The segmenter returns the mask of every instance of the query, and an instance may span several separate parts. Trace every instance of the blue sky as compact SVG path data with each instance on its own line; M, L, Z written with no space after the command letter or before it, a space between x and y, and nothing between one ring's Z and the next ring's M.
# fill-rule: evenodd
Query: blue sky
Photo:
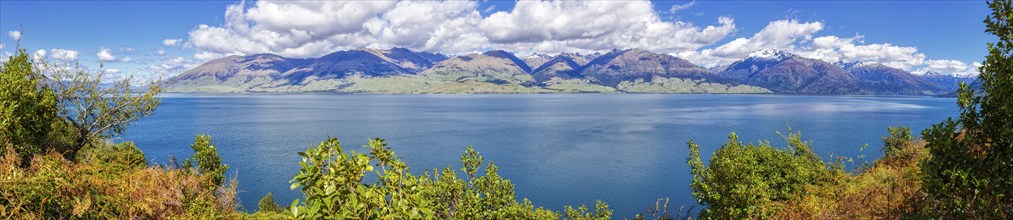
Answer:
M21 47L33 53L42 49L49 60L77 60L88 66L96 66L101 57L107 69L145 79L173 75L213 58L235 54L274 53L292 57L312 57L343 49L405 47L412 49L459 54L495 49L503 49L519 53L597 52L615 48L639 48L673 55L706 66L726 64L761 48L773 48L830 61L859 61L883 63L917 73L932 71L969 75L986 53L985 42L995 39L984 33L982 21L989 12L984 1L702 1L522 2L507 1L449 2L346 2L164 1L0 1L1 54L13 52L15 44L11 31L24 31Z

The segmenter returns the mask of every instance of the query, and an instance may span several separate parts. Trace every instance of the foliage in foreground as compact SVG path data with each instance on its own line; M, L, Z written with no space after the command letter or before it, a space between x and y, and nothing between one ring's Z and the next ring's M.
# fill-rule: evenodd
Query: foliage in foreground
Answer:
M833 163L825 163L809 151L810 143L801 141L799 133L790 134L786 137L790 147L783 149L772 148L767 142L761 142L758 146L741 144L733 133L728 141L715 152L708 166L703 165L698 152L699 147L690 141L691 156L689 163L693 170L694 180L692 187L694 197L709 207L700 213L700 218L711 219L744 218L812 219L912 218L924 216L926 196L921 183L919 163L929 156L924 142L913 138L908 127L890 127L890 136L884 137L883 157L853 173L843 172L840 161Z
M784 202L776 203L780 210L775 217L781 219L857 219L880 218L892 219L925 217L926 197L920 178L921 170L918 163L928 158L928 151L925 147L925 142L912 137L909 129L905 127L891 127L889 129L890 136L884 137L883 157L851 174L843 172L836 172L825 185L809 185L796 196Z
M18 166L19 159L11 147L0 161L0 219L162 219L173 218L196 219L240 219L243 214L235 211L237 207L235 190L236 184L216 185L212 177L197 174L188 169L173 167L148 167L143 161L143 154L129 143L100 148L106 150L95 152L96 156L80 162L73 162L54 152L34 156L29 167Z
M1013 218L1013 119L1013 51L1013 2L1006 0L999 0L988 3L993 13L985 20L986 32L998 37L999 41L995 43L988 43L989 53L979 70L982 83L982 90L977 92L962 83L958 98L958 105L961 110L958 120L949 119L922 132L932 157L922 165L925 188L933 202L934 212L940 217L950 217L961 218L978 217L1002 219Z
M21 157L20 166L28 166L27 162L36 154L45 153L51 150L61 154L67 159L74 159L82 149L100 147L105 139L122 133L132 121L151 114L161 101L156 97L161 91L158 81L151 83L146 90L140 91L132 87L130 78L113 82L107 86L102 82L103 74L102 70L92 74L79 66L75 67L37 62L32 62L25 49L18 49L17 54L9 57L0 67L0 137L0 141L10 144Z
M300 172L292 180L292 189L301 188L304 201L295 200L287 211L296 219L423 219L559 219L559 213L535 206L526 199L519 203L514 194L514 186L507 180L498 175L498 167L491 162L483 167L484 158L469 146L461 158L465 179L461 179L456 171L448 167L441 171L435 169L418 176L409 173L407 165L387 146L383 139L374 139L369 142L369 154L345 153L337 139L331 138L299 154L303 157ZM593 214L584 207L577 208L566 207L566 218L571 219L607 219L612 215L606 204L599 201ZM375 175L376 182L364 182L367 175Z
M748 218L753 217L770 218L778 209L767 205L773 202L785 201L793 197L807 185L821 185L829 181L832 172L816 154L812 153L810 143L802 141L800 133L790 133L786 138L790 146L785 149L774 148L767 142L762 142L758 145L746 144L739 141L736 133L730 133L728 141L714 153L708 166L704 166L699 151L700 146L691 140L688 144L690 155L688 162L692 170L693 180L691 186L693 196L702 204L709 206L699 214L704 218Z
M57 121L57 99L54 91L44 86L45 78L35 67L24 49L19 49L17 55L9 57L7 61L0 65L0 141L10 143L21 159L18 165L26 165L33 155L43 151L42 146L46 146L45 139L52 129L51 124Z

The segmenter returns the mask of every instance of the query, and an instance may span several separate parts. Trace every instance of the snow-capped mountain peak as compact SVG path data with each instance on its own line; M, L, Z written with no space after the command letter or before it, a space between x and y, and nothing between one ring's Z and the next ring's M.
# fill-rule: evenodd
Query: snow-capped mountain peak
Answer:
M792 55L788 53L778 50L770 48L760 50L749 53L748 58L768 60L782 60L790 58Z
M875 67L881 65L881 64L876 62L860 61L847 62L843 61L838 61L840 62L834 63L838 66L845 69L861 67Z

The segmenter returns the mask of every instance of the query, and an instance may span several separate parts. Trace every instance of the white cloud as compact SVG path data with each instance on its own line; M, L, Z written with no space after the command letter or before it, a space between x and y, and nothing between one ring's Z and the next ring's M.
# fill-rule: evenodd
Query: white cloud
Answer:
M822 22L801 22L794 20L779 20L771 22L763 29L749 38L738 38L717 47L695 51L673 53L676 57L681 57L703 66L710 67L729 64L742 59L750 53L759 49L771 48L793 53L803 57L823 60L829 62L870 62L882 64L907 71L919 72L932 71L955 74L967 74L972 71L968 68L963 68L969 65L959 61L950 60L947 67L942 67L942 61L926 61L926 55L919 52L916 47L900 46L887 43L868 44L864 42L864 36L842 37L830 35L826 36L814 36L825 27ZM922 67L926 64L933 67Z
M339 50L365 47L374 48L405 47L409 49L457 54L495 49L552 53L561 52L599 51L617 48L637 48L666 52L693 50L718 41L734 31L734 19L721 17L715 26L699 27L687 22L667 22L660 19L648 1L622 2L591 2L559 1L543 2L521 1L509 12L497 12L486 18L481 17L476 2L456 1L402 1L398 2L378 1L351 2L339 1L309 1L287 2L259 1L246 9L243 4L234 4L226 7L224 24L217 26L203 24L190 31L188 41L200 56L269 53L292 57L315 57Z
M8 36L12 38L14 42L15 41L19 41L22 37L22 32L18 31L8 31Z
M650 3L645 1L627 2L605 1L556 1L550 2L528 1L520 1L511 12L497 12L484 19L480 28L489 41L509 50L520 51L530 50L546 53L600 51L614 49L636 48L666 53L693 50L720 40L735 30L734 19L727 17L718 18L718 26L698 27L690 23L678 21L674 22L665 22L660 19Z
M182 39L166 39L162 42L164 46L177 46L181 45L182 41Z
M797 43L812 39L813 34L823 29L824 26L822 22L800 22L796 20L778 20L769 22L767 26L749 38L738 38L714 48L705 49L698 51L686 51L674 54L678 56L694 62L700 65L708 66L724 65L746 57L750 53L762 49L771 48L788 51L794 51Z
M600 52L615 49L635 48L674 55L707 67L727 64L741 59L756 50L771 48L831 62L875 62L910 71L926 69L965 73L974 66L964 63L965 69L956 64L944 67L931 61L915 47L881 43L864 43L864 36L843 37L817 34L827 26L824 22L789 19L771 21L760 31L717 45L737 29L732 17L720 17L712 24L699 25L684 21L664 21L649 1L519 1L512 10L496 12L484 18L479 11L493 12L494 8L479 9L477 2L465 1L258 1L252 4L242 2L226 6L223 24L217 25L200 24L189 32L187 39L164 39L164 46L184 46L195 51L189 62L205 61L231 55L270 53L296 58L316 57L340 50L363 48L405 47L409 49L456 54L502 49L518 53ZM697 2L693 1L669 8L667 13L676 13L695 6ZM164 57L164 49L157 53Z
M3 54L4 55L0 56L0 62L4 62L8 61L8 59L12 56L14 55L9 52L3 52Z
M682 10L685 10L694 6L698 3L696 0L695 0L685 4L677 4L672 6L669 10L670 13L675 13Z
M36 62L41 62L46 58L47 52L44 50L40 49L40 50L35 51L32 56L32 59Z
M199 62L191 59L185 59L187 58L176 56L178 57L163 57L157 64L153 64L149 65L146 69L151 73L148 77L152 77L148 80L152 80L160 78L164 79L171 76L178 74L186 70L191 69L199 65Z
M796 52L805 57L824 60L830 62L855 62L855 61L880 63L888 66L905 70L911 70L912 67L922 64L926 57L924 54L918 52L918 48L912 47L896 46L888 43L882 44L864 44L863 35L859 35L849 38L842 38L835 36L826 36L815 38L811 45L801 49Z
M106 48L102 47L104 48L100 48L100 50L96 55L100 61L107 62L109 62L116 61L116 57L112 53L110 49Z
M167 53L166 52L163 48L158 48L160 49L156 49L158 50L156 51L159 56L163 56Z
M979 68L983 65L978 62L973 62L969 65L965 62L954 60L927 60L924 62L925 66L912 73L918 74L922 74L930 72L947 73L960 76L975 76L979 74Z
M74 50L61 49L57 49L55 48L50 50L50 56L54 59L64 61L74 61L78 59L79 52Z

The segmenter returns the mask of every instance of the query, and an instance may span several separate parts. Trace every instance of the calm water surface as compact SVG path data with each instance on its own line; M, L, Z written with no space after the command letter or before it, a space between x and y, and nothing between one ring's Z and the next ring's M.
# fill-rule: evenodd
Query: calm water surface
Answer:
M699 143L706 158L734 131L745 141L769 140L780 147L785 142L774 132L786 130L789 125L813 142L815 151L824 157L867 155L867 160L878 158L887 126L907 125L917 132L956 114L955 99L920 97L844 97L753 95L552 94L548 95L243 95L227 96L167 95L155 114L137 121L121 138L134 141L153 163L166 163L170 155L189 158L194 135L210 133L232 175L238 174L241 204L252 211L260 197L269 192L274 194L276 201L284 205L299 197L300 191L290 191L288 182L298 171L299 152L329 137L339 138L346 149L368 152L363 146L372 137L383 137L417 174L431 168L460 167L459 157L470 144L486 158L501 167L500 174L515 183L518 198L529 198L537 205L560 211L564 205L593 205L596 198L608 202L618 216L629 216L642 212L658 198L669 197L677 210L679 204L696 205L689 188L691 177L686 161L688 153L685 143L691 139ZM864 151L859 149L866 144L870 147Z

